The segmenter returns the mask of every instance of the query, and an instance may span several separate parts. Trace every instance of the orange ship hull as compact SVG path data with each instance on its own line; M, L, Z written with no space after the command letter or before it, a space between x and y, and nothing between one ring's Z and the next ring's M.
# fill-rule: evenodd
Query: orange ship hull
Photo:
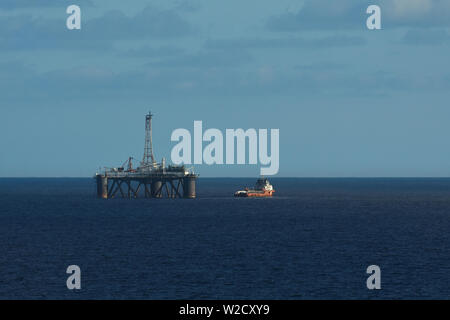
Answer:
M252 190L248 190L248 191L234 194L237 197L272 197L272 195L275 191L274 190L270 191L262 191Z
M249 191L248 190L247 197L271 197L274 191L255 192Z

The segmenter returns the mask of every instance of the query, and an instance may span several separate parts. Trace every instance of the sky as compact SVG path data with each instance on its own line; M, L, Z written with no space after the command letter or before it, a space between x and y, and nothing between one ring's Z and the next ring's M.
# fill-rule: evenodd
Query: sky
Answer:
M120 0L1 0L0 8L0 177L90 177L101 167L118 167L130 156L141 160L144 149L144 116L150 109L154 115L153 134L155 156L159 161L163 156L170 161L171 149L177 144L169 139L177 127L193 131L194 120L203 120L204 129L264 128L280 130L280 162L279 177L450 177L450 125L450 0L261 0L255 1L219 0ZM204 177L257 177L260 171L260 165L195 165L195 171ZM373 3L381 8L382 30L368 30L366 8ZM81 30L68 30L66 7L74 3L81 7Z

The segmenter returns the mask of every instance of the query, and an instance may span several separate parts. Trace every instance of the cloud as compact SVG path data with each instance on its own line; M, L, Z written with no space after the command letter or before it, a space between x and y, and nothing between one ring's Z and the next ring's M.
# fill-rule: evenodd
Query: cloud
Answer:
M239 66L254 61L253 57L243 48L229 46L217 47L209 46L206 44L196 51L178 46L170 45L154 46L144 45L140 47L129 49L118 53L118 56L125 57L139 58L148 62L145 65L154 67L167 68L215 68Z
M183 54L173 58L168 58L156 63L150 63L125 70L118 70L111 66L83 65L45 72L39 71L32 66L13 61L8 63L0 64L0 85L2 92L0 99L0 105L14 101L14 103L34 103L43 102L57 106L68 99L72 101L88 101L89 106L92 101L105 100L128 100L132 97L145 98L195 94L204 96L205 92L213 91L218 92L229 90L233 91L242 75L239 68L230 68L243 63L247 58L228 52L206 51L195 54Z
M70 31L66 29L65 21L61 20L36 18L30 15L19 15L17 16L11 16L3 17L0 21L0 49L4 51L32 50L41 49L57 49L77 51L78 50L89 50L108 49L112 47L112 42L103 38L93 39L93 35L82 30Z
M391 0L390 8L390 12L391 16L401 17L408 16L419 16L428 13L433 7L433 0Z
M364 38L355 36L337 35L310 38L302 37L280 38L249 38L227 39L208 40L205 47L212 48L262 48L266 49L271 48L271 49L288 48L317 48L338 47L355 46L364 45L366 42Z
M272 31L326 30L345 29L361 30L366 29L366 20L368 16L365 11L369 5L376 4L380 6L382 11L382 23L383 29L408 26L422 27L445 26L450 26L450 1L446 0L381 0L377 1L363 0L306 0L304 6L296 13L289 12L279 15L270 17L267 22L267 28Z
M303 71L319 71L328 70L326 71L333 70L343 70L344 68L348 68L349 66L348 64L338 63L326 61L322 61L320 62L313 63L307 64L297 65L293 68Z
M443 45L450 44L450 35L446 30L442 29L421 29L415 28L417 29L408 30L403 37L401 42L408 45Z
M225 49L208 49L195 53L184 54L163 59L155 62L151 62L149 65L168 68L166 67L175 68L181 67L192 68L219 68L239 66L253 61L253 57L246 51L238 48L235 49L231 48Z
M169 39L183 37L192 34L193 30L190 24L173 9L159 9L149 6L131 18L120 11L115 10L107 12L101 17L82 22L82 30L67 30L65 23L65 16L63 15L58 19L49 19L27 15L4 16L0 21L0 49L5 50L59 49L64 50L88 50L111 49L115 41L124 40Z
M186 36L193 33L193 29L189 22L182 17L176 9L159 9L152 6L148 6L134 16L130 17L126 16L123 12L117 10L113 10L106 13L101 17L85 23L85 29L96 37L101 37L113 39L134 39L139 38L143 39L150 38L176 38Z
M170 45L166 45L159 47L152 47L144 44L144 46L127 50L127 51L121 53L120 55L128 57L143 58L149 58L168 57L180 55L186 51L184 49L179 47Z
M267 26L270 31L287 31L310 30L345 29L352 28L361 28L365 27L366 9L371 2L367 0L342 0L338 1L332 0L306 0L304 5L297 13L289 12L268 18Z
M82 101L79 107L90 106L99 101L128 101L132 99L163 99L167 97L219 97L232 95L241 97L299 95L305 96L324 95L342 95L354 97L368 95L386 95L399 93L449 90L448 73L438 75L406 74L389 71L389 68L369 71L367 70L349 69L348 65L335 64L325 61L294 66L280 66L275 63L254 63L243 66L246 62L231 55L229 51L213 52L207 50L196 54L185 54L175 59L168 59L163 62L145 64L125 70L117 69L113 66L81 65L77 67L69 67L47 72L38 71L31 66L12 61L0 64L0 86L2 90L0 105L7 105L11 103L25 103L31 107L35 104L44 103L50 106L63 107L66 101Z
M9 10L28 8L54 7L66 7L72 4L74 4L81 6L93 6L92 0L76 0L76 4L73 0L0 0L0 9Z
M446 0L383 0L382 4L383 6L383 11L387 20L386 25L420 27L425 28L429 27L450 26L450 1Z

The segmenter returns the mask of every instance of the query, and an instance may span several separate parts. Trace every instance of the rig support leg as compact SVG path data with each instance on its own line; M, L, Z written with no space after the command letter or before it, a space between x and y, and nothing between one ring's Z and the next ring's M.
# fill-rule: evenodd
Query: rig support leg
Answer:
M189 175L184 178L183 189L183 197L186 198L194 199L196 196L196 178L198 178L194 175Z
M105 176L101 175L97 175L96 177L97 181L97 194L98 198L108 199L108 178Z
M151 196L154 198L161 198L162 196L162 181L160 180L153 180L151 184Z

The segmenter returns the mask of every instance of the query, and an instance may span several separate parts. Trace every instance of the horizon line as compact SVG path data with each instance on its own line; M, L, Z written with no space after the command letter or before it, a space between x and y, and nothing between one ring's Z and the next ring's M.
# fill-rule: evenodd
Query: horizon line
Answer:
M221 178L226 179L255 178L261 177L270 178L278 178L287 179L291 178L302 179L446 179L450 178L450 176L261 176L261 175L257 177L253 176L201 176L200 174L199 178L214 179ZM30 176L0 176L0 179L94 179L94 176Z

